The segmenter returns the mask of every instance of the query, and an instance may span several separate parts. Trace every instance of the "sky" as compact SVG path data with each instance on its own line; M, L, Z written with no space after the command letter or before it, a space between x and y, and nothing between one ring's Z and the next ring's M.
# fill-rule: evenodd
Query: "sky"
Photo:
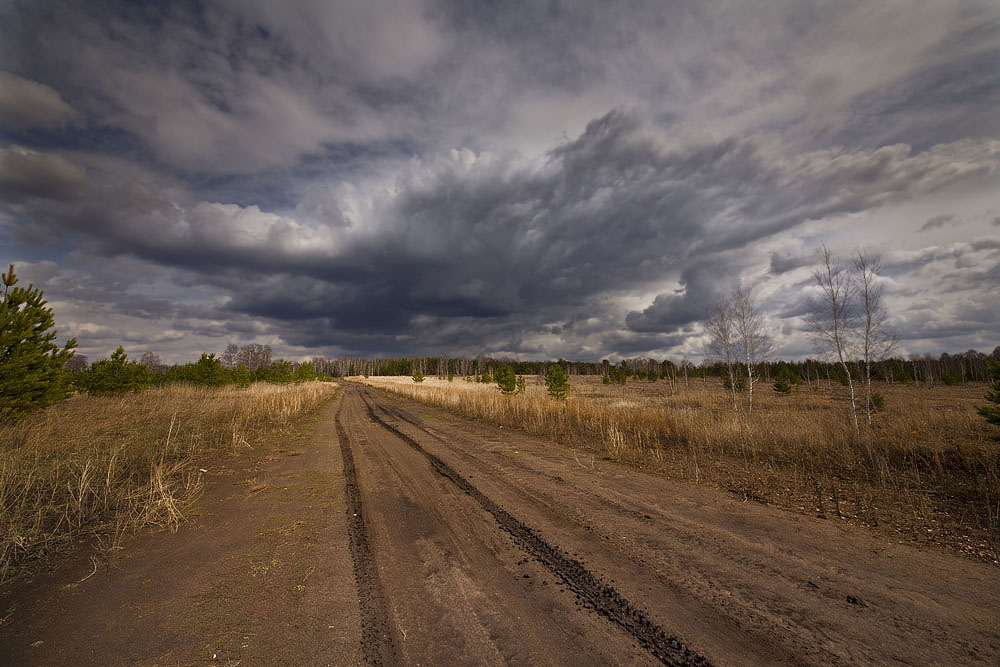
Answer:
M800 0L573 2L238 0L159 2L0 0L0 262L45 291L61 340L75 336L79 351L97 360L121 345L134 357L151 350L168 362L184 362L233 344L264 343L285 358L448 354L594 360L642 356L699 361L705 354L704 320L713 302L739 284L751 289L761 303L780 359L817 355L804 321L813 297L818 248L825 244L846 262L860 249L881 255L888 310L904 355L992 349L1000 343L1000 5L994 0L804 2Z

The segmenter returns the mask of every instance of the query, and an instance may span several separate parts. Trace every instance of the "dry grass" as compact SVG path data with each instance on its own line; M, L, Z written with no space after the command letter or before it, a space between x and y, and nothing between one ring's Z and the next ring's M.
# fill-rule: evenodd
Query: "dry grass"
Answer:
M0 582L9 577L19 563L54 552L80 533L96 534L104 549L114 549L123 535L145 525L175 528L201 489L201 468L211 456L238 452L282 428L332 395L335 385L315 382L297 385L254 385L248 388L211 389L174 385L119 397L74 397L16 424L0 426Z
M528 392L517 397L501 397L495 386L430 378L418 386L409 378L369 377L368 384L508 427L514 427L572 445L597 443L612 460L724 488L748 500L770 503L883 527L909 539L936 542L994 561L1000 550L1000 444L991 438L991 428L974 410L984 402L985 385L928 388L898 385L876 387L885 396L886 408L872 428L865 426L857 434L850 423L845 390L841 386L801 388L791 396L780 396L763 383L755 394L753 415L733 410L729 395L714 379L677 385L639 381L607 386L597 377L573 377L571 397L565 402L549 400L538 378L528 378Z

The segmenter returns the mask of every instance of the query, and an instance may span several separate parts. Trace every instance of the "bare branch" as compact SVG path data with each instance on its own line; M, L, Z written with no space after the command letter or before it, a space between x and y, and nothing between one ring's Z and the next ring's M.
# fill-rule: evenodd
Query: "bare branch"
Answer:
M757 366L770 358L773 350L772 340L766 329L766 324L759 304L753 297L750 289L737 286L733 290L730 298L735 329L741 350L747 375L748 395L748 412L752 413L753 399L753 388L756 378L754 371Z
M821 267L814 272L814 278L821 291L820 297L813 301L808 321L814 341L823 352L835 356L846 375L850 392L851 415L856 431L858 427L853 381L848 363L851 359L855 341L851 303L855 292L855 287L851 274L843 269L838 259L827 246L823 245L819 252Z
M890 323L884 301L885 290L884 284L877 281L881 270L881 259L879 255L873 255L859 249L853 259L854 277L857 287L857 296L860 306L861 315L858 325L858 335L860 350L864 363L865 406L867 422L871 426L872 420L871 364L890 356L897 344L897 337Z
M706 331L710 336L710 341L707 347L709 356L726 364L730 390L733 402L734 410L737 409L736 396L736 383L734 369L734 365L736 350L736 333L735 329L732 302L728 299L722 299L716 302L705 324Z

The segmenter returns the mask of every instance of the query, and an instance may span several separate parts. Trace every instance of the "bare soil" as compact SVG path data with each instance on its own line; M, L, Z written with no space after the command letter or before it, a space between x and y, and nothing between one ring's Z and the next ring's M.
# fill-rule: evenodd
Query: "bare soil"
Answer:
M690 486L605 461L591 442L567 446L457 417L421 404L350 385L302 437L268 456L226 462L211 472L198 515L174 534L145 534L132 539L110 566L94 566L84 555L29 581L17 581L0 591L0 663L21 665L326 664L577 664L1000 664L1000 568L893 540L868 530L744 501L727 492Z

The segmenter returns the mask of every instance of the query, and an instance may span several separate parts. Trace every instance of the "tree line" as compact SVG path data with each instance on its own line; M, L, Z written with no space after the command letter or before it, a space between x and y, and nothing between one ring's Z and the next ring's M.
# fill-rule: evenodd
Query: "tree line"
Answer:
M213 353L202 354L198 361L168 366L159 363L159 356L147 351L138 361L129 359L123 348L119 347L108 359L101 359L70 374L70 384L78 390L93 395L110 395L131 392L147 387L180 382L197 385L218 387L228 385L248 386L255 382L266 382L282 384L320 379L330 379L318 375L310 363L296 363L282 359L255 366L252 370L243 363L229 364Z
M182 382L211 386L246 385L258 381L283 383L361 375L427 375L452 378L456 375L494 380L499 372L505 391L512 381L515 394L524 376L600 375L605 383L665 380L675 389L693 378L718 377L730 392L736 409L739 391L747 393L747 410L752 413L754 385L774 380L774 391L789 393L799 384L842 383L850 389L852 417L858 425L853 382L863 382L867 418L879 406L870 385L874 378L888 383L951 384L970 382L1000 383L1000 345L988 355L974 350L955 354L894 356L895 342L877 278L880 265L878 258L859 252L850 269L841 266L825 246L820 253L820 267L814 275L820 296L812 303L810 330L826 358L792 362L773 360L773 346L761 309L748 288L737 286L709 312L705 327L710 339L707 358L697 366L686 360L627 358L615 363L608 361L528 361L480 355L474 358L441 356L366 358L349 356L333 359L314 357L305 363L274 358L270 345L229 343L220 354L205 353L195 362L167 365L151 350L132 360L120 346L109 358L89 363L85 355L74 353L75 339L60 348L55 343L54 318L39 289L18 287L13 265L2 276L4 292L0 308L0 421L10 421L64 399L75 390L96 395L121 393L163 383Z

